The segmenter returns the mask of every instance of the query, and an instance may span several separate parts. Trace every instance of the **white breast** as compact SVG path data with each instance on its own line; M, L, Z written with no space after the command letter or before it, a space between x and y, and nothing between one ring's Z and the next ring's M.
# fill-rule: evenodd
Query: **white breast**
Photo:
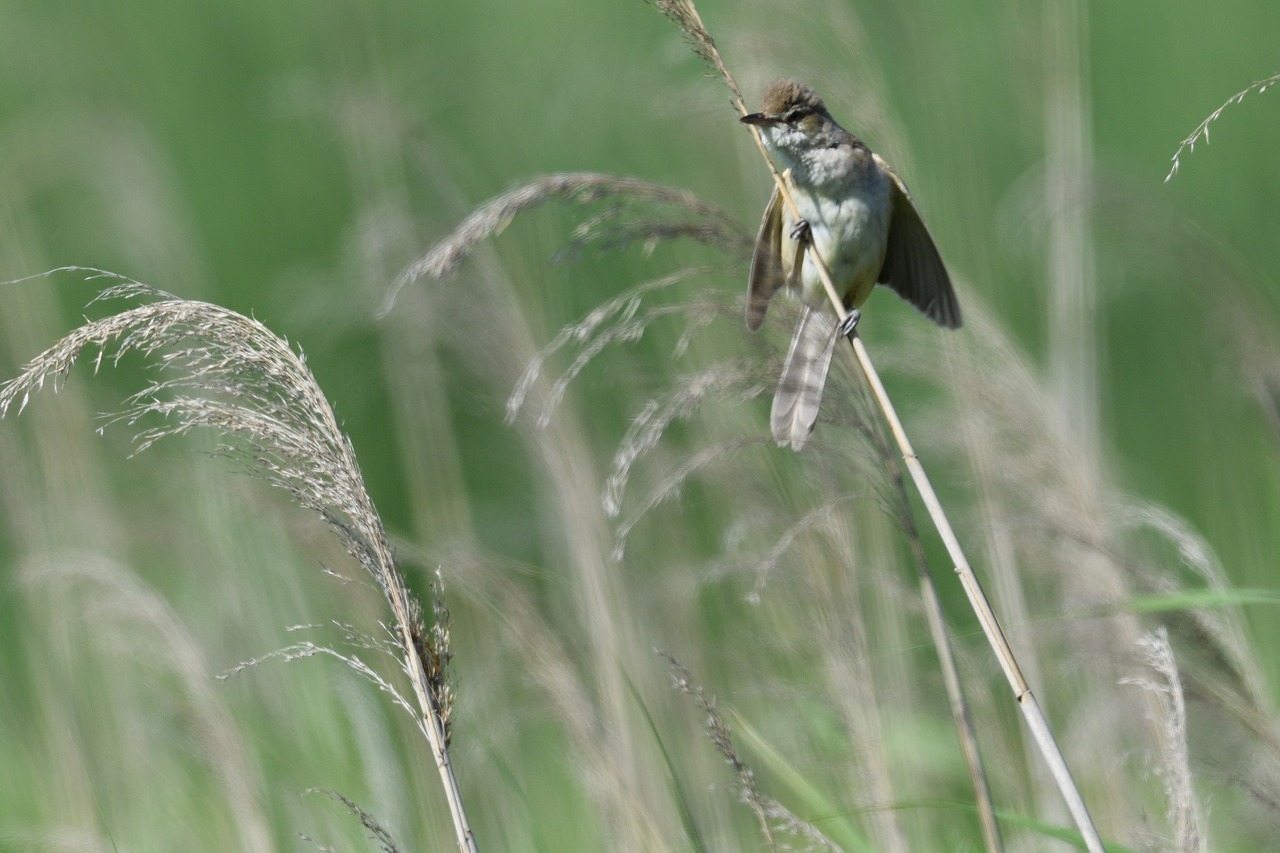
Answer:
M801 191L796 194L796 204L802 217L810 223L815 248L827 263L838 292L857 306L867 298L883 265L889 224L889 189L887 176L873 167L854 178L846 175L844 180L831 181L830 191ZM801 277L804 301L813 306L828 305L829 301L812 261L807 257ZM788 238L796 223L788 212L784 217L784 239L788 244L784 252L791 257L796 246Z

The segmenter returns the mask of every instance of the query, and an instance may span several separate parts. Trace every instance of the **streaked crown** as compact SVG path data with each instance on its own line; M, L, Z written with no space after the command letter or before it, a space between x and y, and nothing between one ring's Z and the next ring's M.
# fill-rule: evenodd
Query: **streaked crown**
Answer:
M793 79L783 78L769 84L763 95L762 112L769 117L781 117L798 107L803 107L806 111L826 113L826 109L822 100L812 88Z

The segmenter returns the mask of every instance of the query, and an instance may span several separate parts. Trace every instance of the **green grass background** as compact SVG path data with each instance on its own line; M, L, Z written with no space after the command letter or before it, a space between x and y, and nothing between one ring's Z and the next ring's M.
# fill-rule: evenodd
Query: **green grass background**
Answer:
M682 244L549 263L578 220L565 205L523 215L450 281L412 284L389 319L374 314L394 276L477 205L522 179L553 171L605 171L690 189L752 226L768 193L767 177L718 82L645 3L371 2L92 3L16 0L0 9L0 277L12 279L68 264L99 267L252 315L302 348L355 444L373 496L419 590L439 564L452 610L459 697L454 751L482 849L758 849L762 843L691 703L671 692L654 644L680 656L741 725L735 729L766 790L850 849L978 849L980 839L903 550L863 474L759 446L723 463L637 525L623 562L607 560L613 534L597 500L614 452L643 403L716 361L761 354L730 317L711 323L678 358L674 319L591 361L546 429L503 425L504 403L525 358L599 303L680 264L727 261L712 250ZM1204 116L1250 81L1273 73L1280 5L1259 2L1090 4L1079 29L1089 163L1071 198L1045 199L1048 12L1035 3L705 3L700 11L751 100L777 74L801 76L907 178L975 317L990 316L1031 378L1050 388L1046 222L1083 203L1091 235L1095 371L1079 379L1097 401L1097 453L1054 463L1096 484L1074 508L1108 522L1118 495L1166 508L1202 537L1235 587L1274 591L1280 542L1277 431L1264 410L1276 372L1280 108L1269 91L1232 106L1166 185L1169 155ZM272 662L223 684L211 676L292 641L289 625L382 619L376 595L323 576L322 567L353 573L321 525L261 484L203 456L214 439L179 440L130 460L128 427L94 428L146 375L138 362L93 377L83 365L56 398L47 393L0 430L0 847L16 850L312 849L299 832L343 850L369 848L359 823L311 788L335 788L381 819L408 849L448 849L448 826L426 748L384 698L334 661ZM1089 600L1056 600L1031 577L1014 634L1045 644L1043 697L1107 837L1132 846L1164 831L1161 791L1141 746L1095 755L1089 724L1119 705L1131 650L1059 644ZM939 411L955 349L885 293L871 300L863 335L887 360L890 388L984 578L992 531L1018 529L1048 484L1011 472L997 519L984 514L974 471L947 438L951 408ZM1066 824L1048 785L1029 795L1035 765L937 545L925 535L979 695L980 726L1005 743L990 756L999 806L1022 817ZM67 274L0 288L0 373L6 377L78 322L96 286ZM1231 775L1208 735L1191 750L1215 850L1256 849L1280 813ZM756 602L754 574L728 564L742 536L762 550L822 498L862 494L847 552L823 542L781 564ZM711 400L637 466L651 485L702 446L763 433L767 401ZM1280 621L1266 600L1243 609L1251 658L1272 702L1280 679ZM874 749L834 685L863 669L879 678ZM744 263L660 297L671 302L743 288ZM894 580L848 582L832 552L860 554ZM1168 541L1133 547L1195 589ZM848 620L871 636L862 651L832 650ZM867 784L873 752L889 761L890 792ZM1038 850L1052 842L1010 823L1007 832ZM854 433L824 423L819 436L848 446ZM1146 807L1109 810L1118 787ZM901 838L876 820L896 814Z

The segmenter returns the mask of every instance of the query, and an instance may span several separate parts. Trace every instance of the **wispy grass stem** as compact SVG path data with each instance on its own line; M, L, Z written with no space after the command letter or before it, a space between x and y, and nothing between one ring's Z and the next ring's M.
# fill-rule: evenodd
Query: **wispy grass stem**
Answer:
M369 494L352 445L300 351L255 320L217 305L179 298L122 276L101 270L72 267L52 272L73 271L117 282L96 299L132 299L143 304L80 326L30 361L16 377L0 385L0 419L13 407L20 413L33 393L49 383L55 391L85 349L96 349L94 369L119 362L129 351L155 357L170 378L154 381L127 401L125 412L111 419L133 425L160 416L160 425L140 430L135 437L138 452L162 438L208 427L229 440L219 452L246 462L254 473L291 493L300 504L322 516L346 548L380 587L394 615L393 631L401 665L416 694L415 721L426 736L444 788L460 851L477 851L448 751L451 692L447 677L449 617L438 602L432 630L425 628L421 606L407 588L381 520Z

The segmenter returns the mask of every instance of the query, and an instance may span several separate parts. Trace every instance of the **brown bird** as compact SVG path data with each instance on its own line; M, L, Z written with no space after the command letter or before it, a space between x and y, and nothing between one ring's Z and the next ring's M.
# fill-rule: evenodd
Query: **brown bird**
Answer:
M784 78L770 84L765 90L761 112L743 116L740 121L757 126L768 148L790 173L793 198L801 216L797 219L774 190L760 226L750 272L746 322L752 332L761 328L770 299L782 286L799 290L803 305L773 401L770 425L776 442L800 450L814 427L837 336L851 334L861 314L858 310L877 283L885 284L944 328L961 326L960 310L947 271L905 185L892 169L857 137L836 123L812 87ZM850 315L840 330L812 258L806 256L806 244L822 257Z

